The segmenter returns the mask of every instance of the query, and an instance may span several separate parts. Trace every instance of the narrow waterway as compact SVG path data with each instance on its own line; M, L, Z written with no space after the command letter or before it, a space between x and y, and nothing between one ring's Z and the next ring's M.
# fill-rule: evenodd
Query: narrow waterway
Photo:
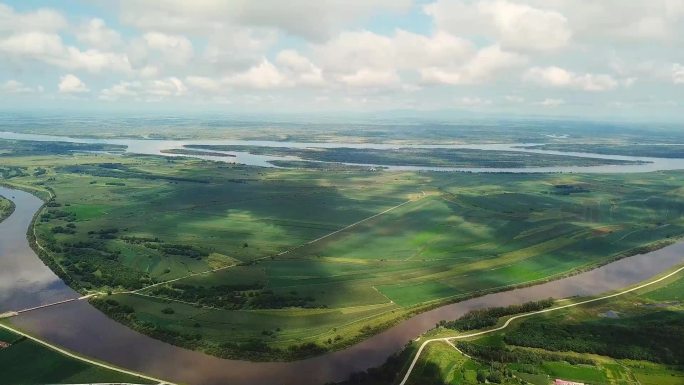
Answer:
M76 352L120 366L176 382L203 385L317 385L345 379L352 373L382 364L387 357L443 319L453 319L473 309L521 303L544 298L595 295L639 282L684 262L684 241L659 250L623 259L585 273L535 286L487 295L434 309L404 321L386 331L349 348L310 359L287 363L257 363L245 361L221 359L170 345L140 334L110 319L83 300L27 313L11 319L13 324L36 336ZM25 192L0 186L0 194L14 201L17 210L0 225L0 313L78 296L75 292L62 283L37 257L26 241L26 233L34 213L41 207L41 200Z

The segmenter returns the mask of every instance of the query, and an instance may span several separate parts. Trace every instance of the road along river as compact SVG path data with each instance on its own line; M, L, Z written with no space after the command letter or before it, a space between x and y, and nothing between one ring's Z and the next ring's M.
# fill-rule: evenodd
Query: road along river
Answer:
M33 335L74 352L142 373L180 383L218 385L320 385L327 382L346 379L349 374L382 364L387 357L443 319L453 319L473 309L522 303L551 296L557 298L594 295L638 283L684 262L684 241L659 250L623 259L584 273L535 286L492 294L441 307L410 318L383 332L347 349L300 361L261 363L221 359L167 344L138 333L110 319L91 306L87 301L74 301L21 314L11 319L13 325ZM0 313L78 297L79 295L64 284L38 259L26 240L26 234L33 216L41 207L42 201L28 193L0 186L0 194L12 200L16 205L15 212L0 225Z

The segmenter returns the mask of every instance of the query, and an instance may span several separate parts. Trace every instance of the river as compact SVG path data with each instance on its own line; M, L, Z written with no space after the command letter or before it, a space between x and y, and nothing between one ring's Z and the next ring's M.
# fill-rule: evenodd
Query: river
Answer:
M148 139L97 139L8 132L0 132L0 139L36 141L57 141L77 143L124 145L127 153L150 155L191 157L220 162L238 163L252 166L267 167L277 167L269 162L277 160L302 160L296 157L290 156L258 155L243 151L217 152L231 154L235 157L200 155L176 154L163 153L164 151L182 149L188 145L234 145L268 147L282 147L299 149L306 148L350 148L363 149L430 148L466 149L490 151L508 151L539 154L570 156L586 158L618 160L637 162L637 164L627 164L583 166L524 167L520 168L479 168L445 167L344 163L355 166L381 167L391 171L430 171L491 173L498 172L523 173L554 173L561 172L584 173L624 173L647 172L684 169L684 159L660 158L608 155L576 152L554 151L526 148L535 145L534 143L470 144L427 144L419 145L375 143L308 142L250 140L170 140Z
M639 282L684 262L684 241L659 250L623 259L584 273L535 286L491 294L438 308L410 318L383 332L347 349L304 360L286 363L280 362L261 363L221 359L167 344L138 333L108 318L85 301L77 301L20 315L10 320L14 325L36 336L78 353L133 370L177 382L202 385L318 385L347 378L349 374L382 364L387 357L443 319L454 319L473 309L518 304L551 296L556 298L595 295ZM13 214L0 225L0 313L79 296L43 265L29 246L25 236L34 214L41 207L42 201L29 193L0 186L0 194L14 201L16 208Z

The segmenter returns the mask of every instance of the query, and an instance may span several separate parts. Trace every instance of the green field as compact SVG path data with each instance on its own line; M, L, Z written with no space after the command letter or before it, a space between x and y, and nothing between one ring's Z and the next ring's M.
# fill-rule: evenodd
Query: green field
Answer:
M53 351L21 336L0 328L0 342L9 343L10 347L0 348L0 384L14 385L95 383L130 383L147 384L152 382L140 378L120 373L85 363Z
M534 316L515 321L507 329L485 336L455 342L458 351L445 342L433 342L424 349L409 379L408 384L447 384L452 385L490 383L547 385L557 378L594 385L613 385L650 384L678 385L684 383L684 345L682 329L684 322L684 304L681 299L684 276L680 273L664 281L636 292L611 299ZM396 384L402 378L422 339L455 335L453 331L438 327L410 345L400 355L391 357L382 367L357 374L342 384L385 385Z
M557 277L664 244L684 234L684 173L676 172L625 175L483 174L340 170L336 171L268 169L196 160L141 156L90 154L47 155L27 152L3 157L3 167L15 171L2 181L52 198L38 216L35 228L43 259L72 286L83 292L112 293L93 302L113 317L157 338L220 356L259 359L294 359L348 346L416 312L483 292ZM145 289L148 285L178 278L183 279ZM222 268L216 272L186 277L191 274ZM359 221L357 225L319 239ZM142 289L137 295L123 292Z

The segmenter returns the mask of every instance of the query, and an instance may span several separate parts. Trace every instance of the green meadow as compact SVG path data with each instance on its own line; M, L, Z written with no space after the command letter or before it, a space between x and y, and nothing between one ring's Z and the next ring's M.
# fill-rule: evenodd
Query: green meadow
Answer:
M42 257L68 284L84 293L103 293L93 303L116 319L157 338L224 357L246 357L252 359L294 359L348 346L419 311L481 293L554 278L673 241L684 233L684 173L676 172L624 175L534 174L486 174L372 171L366 170L267 169L189 159L68 153L57 155L39 153L4 155L2 166L15 172L2 182L40 194L49 201L36 218L35 229Z

